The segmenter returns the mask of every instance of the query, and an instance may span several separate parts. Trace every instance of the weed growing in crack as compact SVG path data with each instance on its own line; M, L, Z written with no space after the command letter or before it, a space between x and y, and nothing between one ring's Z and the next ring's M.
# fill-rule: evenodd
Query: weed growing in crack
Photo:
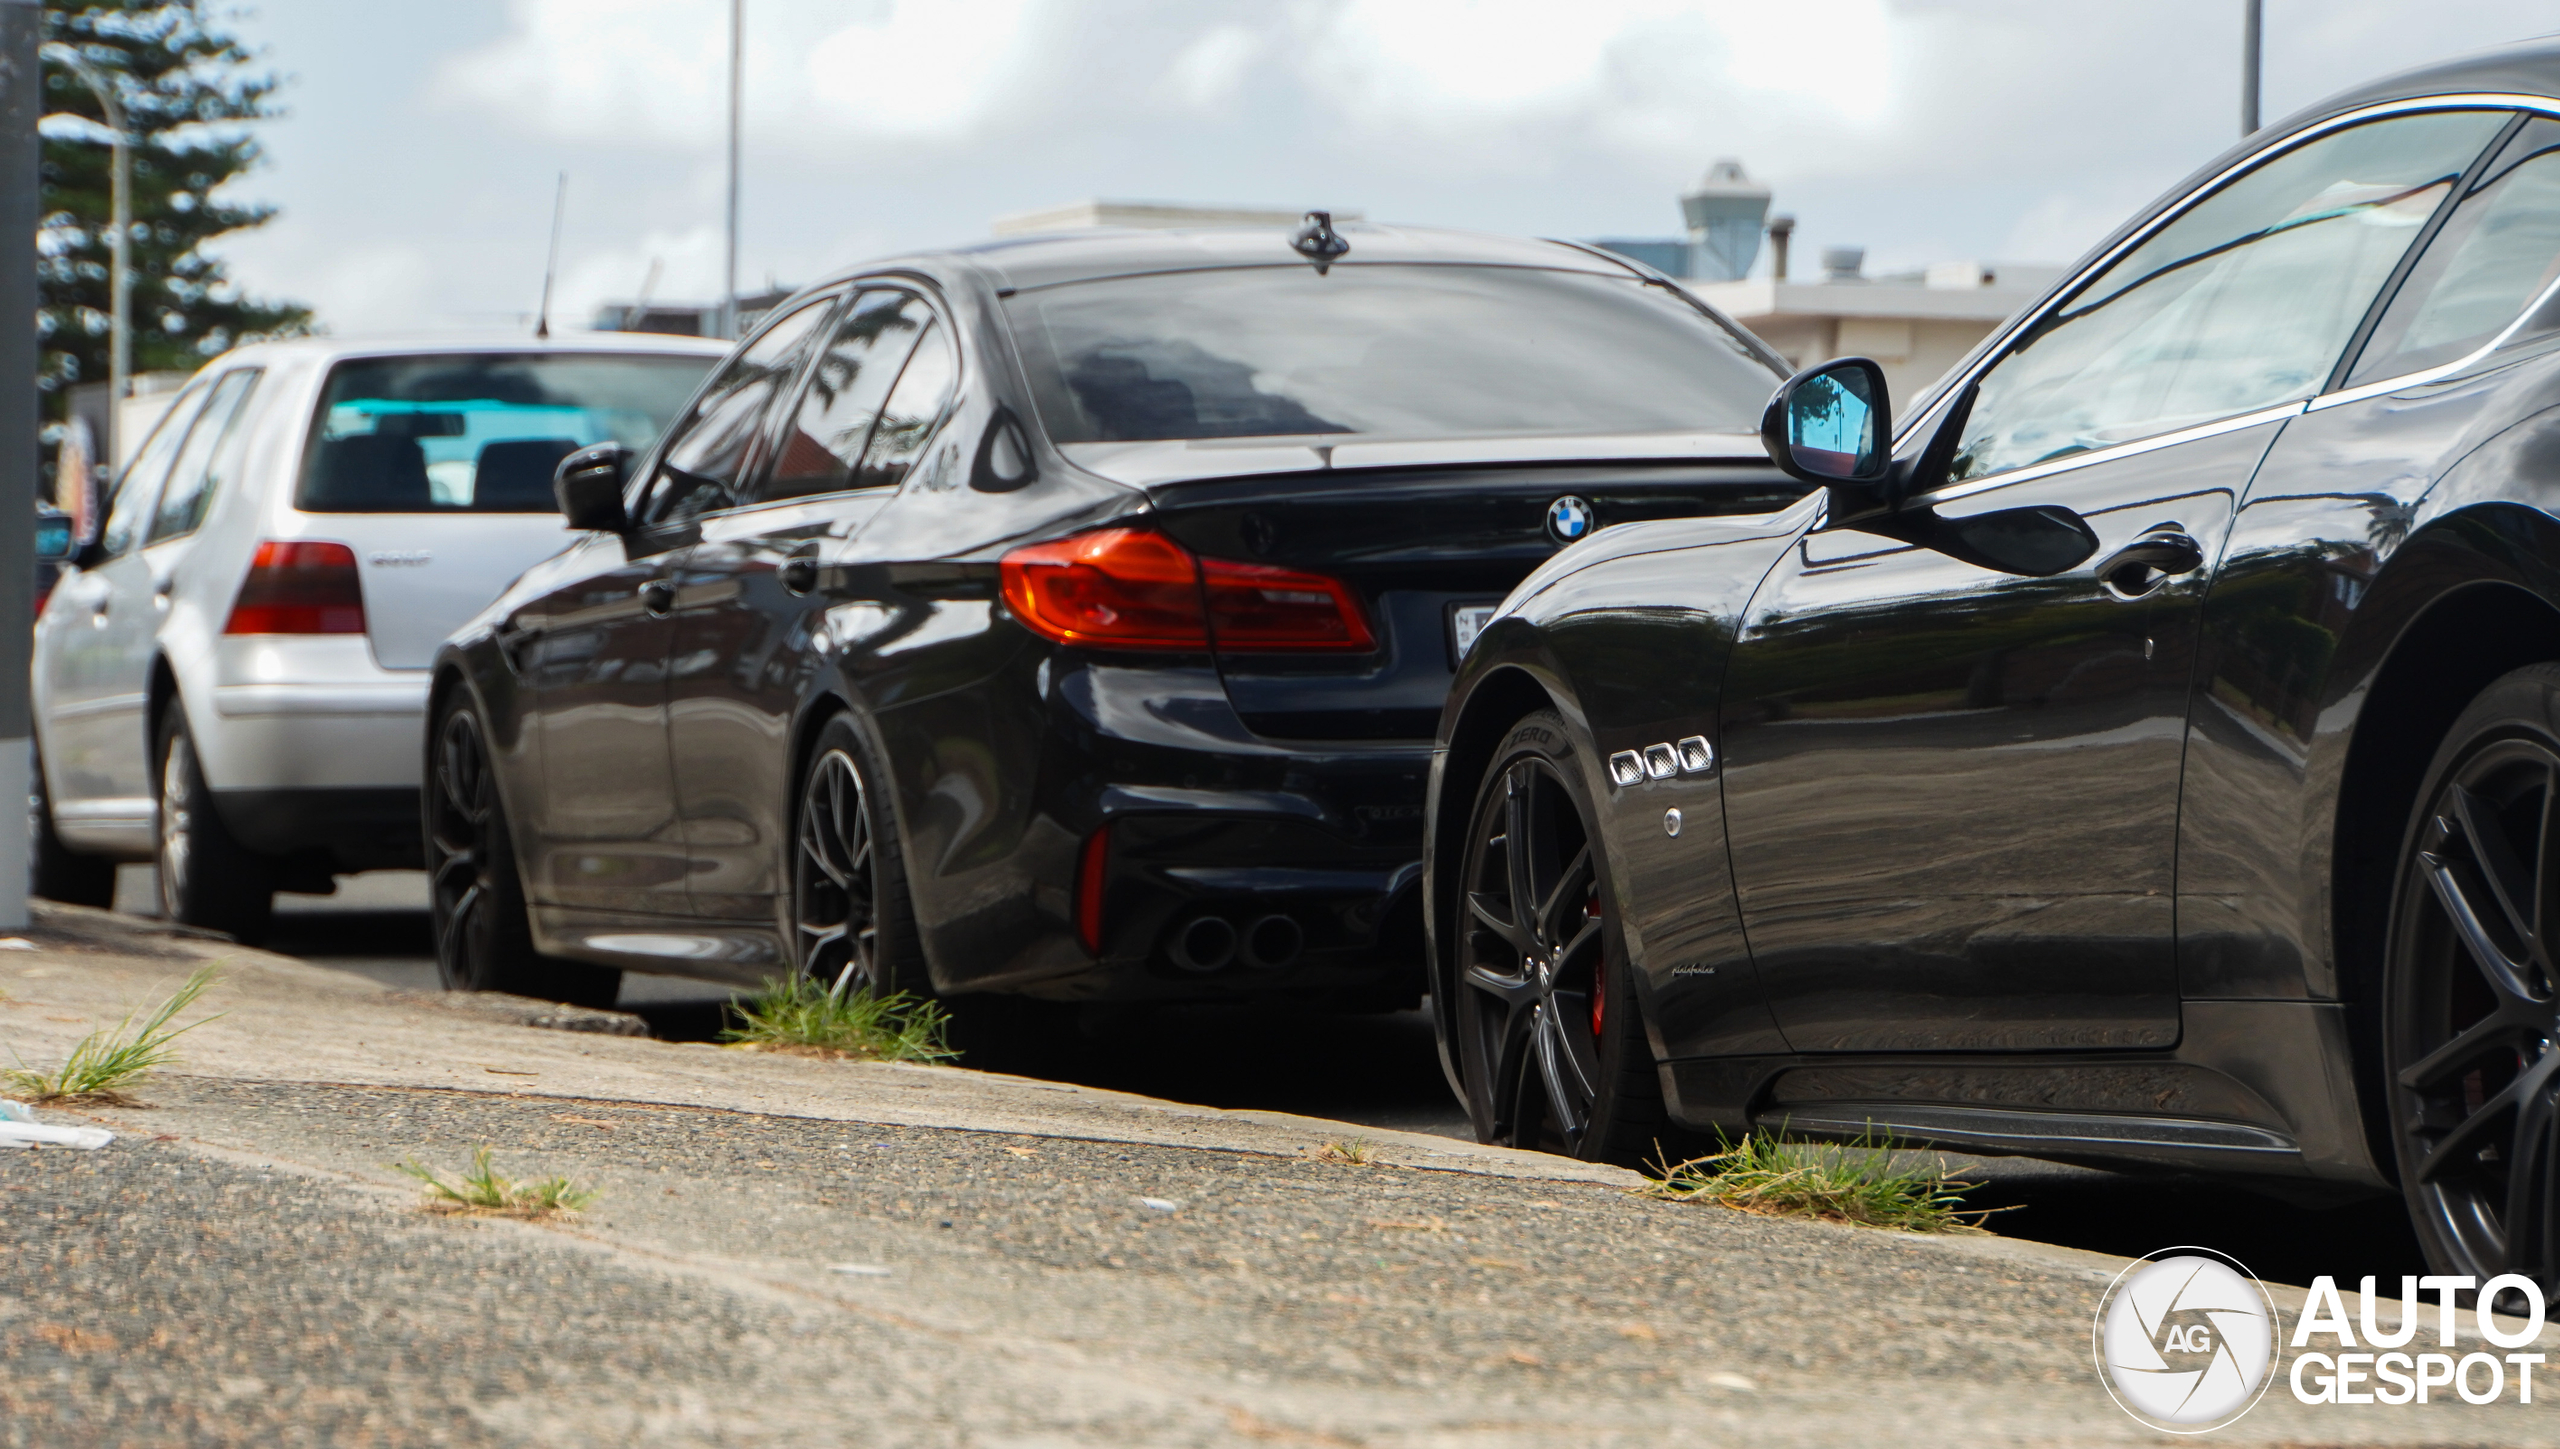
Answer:
M513 1181L500 1175L491 1164L492 1149L484 1145L477 1151L472 1169L461 1176L459 1183L448 1183L430 1167L404 1159L396 1169L426 1185L426 1210L443 1213L505 1216L535 1221L581 1211L599 1196L594 1190L579 1187L563 1175L532 1181Z
M20 1066L0 1072L0 1082L39 1105L136 1105L119 1089L135 1084L153 1070L176 1061L175 1038L215 1017L203 1017L179 1027L170 1023L220 979L216 964L198 968L147 1016L136 1022L137 1006L113 1030L92 1031L76 1044L61 1066L49 1071Z
M948 1015L938 1004L902 992L879 998L858 987L839 995L811 977L772 980L734 1009L741 1025L722 1031L724 1041L755 1049L810 1055L927 1063L951 1060L959 1054L947 1045Z
M1328 1141L1313 1153L1314 1160L1339 1165L1367 1167L1377 1163L1375 1146L1364 1138L1353 1137L1348 1139Z
M1715 1152L1676 1163L1656 1160L1636 1194L1668 1201L1708 1200L1738 1210L1773 1216L1801 1217L1924 1233L1982 1233L1990 1209L1968 1213L1960 1208L1961 1196L1976 1184L1950 1176L1942 1161L1933 1166L1896 1165L1890 1136L1864 1136L1849 1144L1795 1144L1756 1132Z

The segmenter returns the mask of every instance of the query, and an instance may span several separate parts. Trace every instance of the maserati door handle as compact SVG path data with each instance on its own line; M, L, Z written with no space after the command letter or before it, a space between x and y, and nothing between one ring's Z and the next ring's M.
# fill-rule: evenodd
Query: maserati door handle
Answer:
M777 570L778 582L786 592L796 597L809 595L818 584L820 570L816 559L796 556L783 562Z
M2194 539L2173 526L2163 526L2147 532L2097 565L2097 575L2108 592L2119 599L2139 599L2156 591L2171 578L2200 569L2204 561L2203 549Z
M672 584L663 580L652 580L640 586L637 595L643 610L652 617L663 618L672 612L676 601L676 590Z

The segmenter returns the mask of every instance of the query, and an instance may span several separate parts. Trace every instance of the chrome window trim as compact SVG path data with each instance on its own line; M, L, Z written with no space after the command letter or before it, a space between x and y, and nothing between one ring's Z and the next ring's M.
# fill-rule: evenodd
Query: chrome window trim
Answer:
M1994 335L1992 343L1969 369L1940 391L1929 407L1903 422L1894 439L1894 453L1934 430L1954 400L2007 355L2007 344L2067 302L2085 284L2226 185L2275 158L2338 130L2391 116L2435 111L2508 110L2560 117L2560 98L2504 93L2456 93L2379 103L2335 116L2243 158L2198 185L2147 224L2078 270L2042 305L2022 313ZM2242 428L2273 417L2328 406L2430 381L2477 362L2503 342L2544 300L2538 297L2491 344L2468 357L2417 373L2292 402L2176 432L1995 475L1914 496L1916 501L1937 501L1967 496L2007 482L2024 480Z
M2555 277L2485 344L2469 354L2435 366L2320 395L2309 402L2307 411L2316 411L2442 380L2475 367L2501 348L2560 291L2560 277Z
M2227 417L2175 431L2015 469L1914 496L1932 503L1959 499L2013 484L2050 477L2058 474L2289 418L2303 412L2307 406L2301 399L2267 408Z

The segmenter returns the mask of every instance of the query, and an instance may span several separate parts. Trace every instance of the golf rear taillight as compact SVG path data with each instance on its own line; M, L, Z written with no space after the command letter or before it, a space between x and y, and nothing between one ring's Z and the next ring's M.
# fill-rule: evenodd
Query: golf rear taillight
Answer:
M1075 906L1075 927L1078 937L1088 951L1098 955L1102 937L1104 897L1109 867L1110 828L1107 823L1094 831L1084 844L1079 862Z
M1164 534L1112 527L1014 550L1000 561L1002 591L1008 607L1027 628L1059 643L1109 649L1366 652L1377 647L1363 609L1348 585L1332 577L1272 566L1217 559L1200 560Z
M366 632L366 619L356 557L350 547L341 543L267 540L259 544L223 630L227 634L360 634Z

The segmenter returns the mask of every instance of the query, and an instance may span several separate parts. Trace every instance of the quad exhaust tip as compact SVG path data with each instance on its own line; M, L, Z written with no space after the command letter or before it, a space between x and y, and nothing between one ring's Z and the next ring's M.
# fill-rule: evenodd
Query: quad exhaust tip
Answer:
M1187 971L1210 972L1224 968L1235 958L1238 943L1237 932L1231 923L1217 916L1201 916L1192 920L1176 932L1170 945L1170 953L1176 965Z
M1295 960L1303 943L1303 931L1295 920L1286 915L1270 914L1255 920L1244 933L1242 954L1247 965L1263 969L1272 969L1284 966Z
M1197 916L1174 930L1167 949L1175 965L1189 972L1204 973L1221 970L1241 959L1246 966L1266 970L1284 967L1294 962L1303 948L1304 930L1291 916L1275 913L1258 917L1241 930L1227 918L1211 915Z

